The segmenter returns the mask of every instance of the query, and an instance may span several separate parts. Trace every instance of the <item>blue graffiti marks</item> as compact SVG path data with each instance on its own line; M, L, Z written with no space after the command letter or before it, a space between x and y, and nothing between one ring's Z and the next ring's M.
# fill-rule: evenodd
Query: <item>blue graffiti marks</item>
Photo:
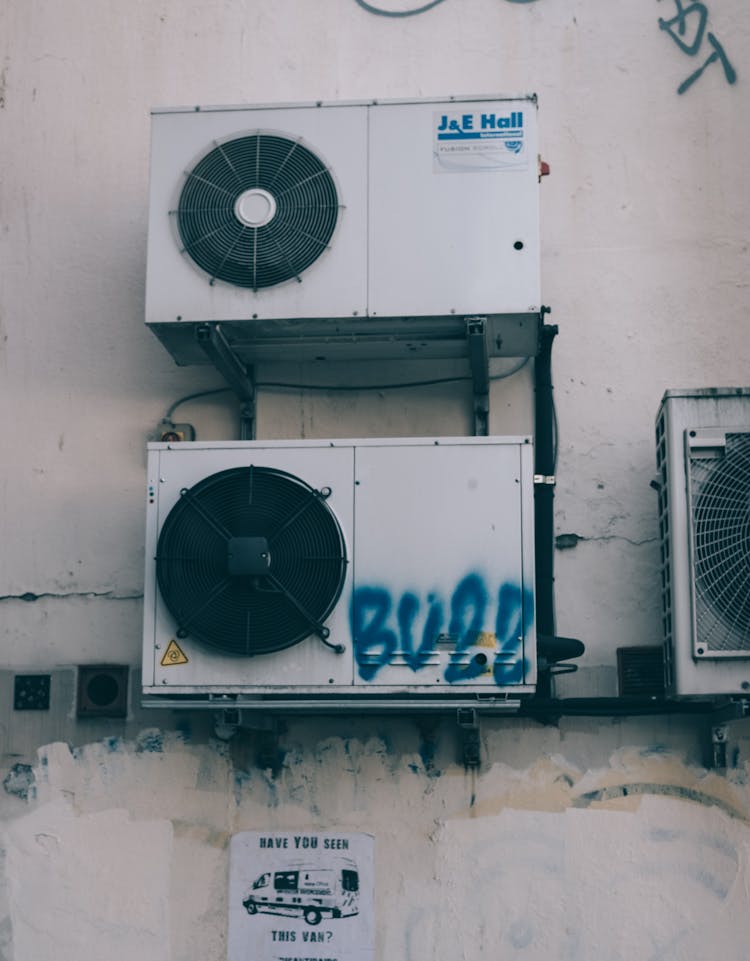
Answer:
M384 589L364 587L356 590L352 598L351 617L351 628L360 675L364 680L369 681L375 676L382 665L388 663L398 648L397 635L386 625L392 606L390 594Z
M534 611L533 598L530 592L523 592L514 585L506 584L500 588L498 600L498 610L496 626L496 633L498 644L498 655L495 660L493 671L495 681L499 686L522 683L526 666L518 655L522 640L524 623L530 624L533 620Z
M523 637L534 621L533 595L512 584L504 583L498 589L494 633L485 630L486 618L491 615L491 596L480 574L471 573L461 580L452 593L448 605L435 593L428 594L424 605L416 593L406 590L395 605L390 592L384 587L359 587L354 592L351 609L351 628L359 674L364 681L372 681L387 665L405 665L415 673L441 664L438 647L449 646L449 655L444 670L444 680L450 684L466 683L489 675L498 686L523 683L528 666L523 656ZM447 609L449 613L447 633L443 633Z
M432 594L428 598L429 608L420 643L415 651L413 637L414 623L418 615L420 606L418 598L413 594L407 591L402 597L399 603L397 612L402 654L411 669L417 671L427 663L438 636L443 618L442 605Z
M352 635L355 640L355 649L360 675L364 680L372 680L383 665L390 663L396 653L400 653L409 667L415 671L424 666L435 646L443 619L441 602L432 597L428 598L429 608L419 646L414 650L414 627L420 607L419 599L410 592L404 593L399 602L396 615L398 634L389 626L389 618L393 607L391 596L386 589L374 587L361 587L355 593L352 601L351 618Z
M727 83L732 84L736 83L737 75L726 54L723 47L714 34L707 30L708 8L704 3L695 2L685 5L683 0L672 0L676 10L675 16L669 19L659 18L659 28L668 33L683 53L691 57L697 56L703 44L704 36L712 49L707 58L696 70L681 83L677 89L678 94L684 94L700 77L709 65L717 61L721 63Z
M489 659L486 652L481 650L472 656L465 656L468 649L482 644L483 638L482 632L488 600L488 594L482 579L475 573L464 578L458 585L453 594L451 601L451 619L449 625L449 635L455 639L455 646L451 656L451 661L445 670L445 679L450 683L472 680L488 672Z

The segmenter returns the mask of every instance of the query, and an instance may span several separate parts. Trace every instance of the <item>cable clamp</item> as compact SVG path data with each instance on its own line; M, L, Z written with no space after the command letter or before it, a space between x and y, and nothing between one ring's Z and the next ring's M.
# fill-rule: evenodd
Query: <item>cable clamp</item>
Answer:
M554 486L556 483L556 479L555 475L549 475L535 474L533 478L534 485L549 485Z

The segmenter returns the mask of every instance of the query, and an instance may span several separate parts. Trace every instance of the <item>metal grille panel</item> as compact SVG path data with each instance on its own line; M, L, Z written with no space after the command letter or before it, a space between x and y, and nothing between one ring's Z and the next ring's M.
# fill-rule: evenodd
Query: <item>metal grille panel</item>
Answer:
M294 278L301 281L301 274L316 261L327 248L337 222L339 205L333 177L321 159L298 141L281 136L258 132L218 144L188 172L175 215L184 250L210 277L210 282L221 280L236 286L255 290L274 286ZM244 220L238 210L243 197L264 198L268 205L267 220L261 217L257 224Z
M346 573L346 548L339 524L324 500L331 491L318 491L291 474L264 467L239 467L215 473L181 494L181 499L169 513L160 534L157 549L157 580L164 601L179 626L178 637L190 636L224 653L248 656L282 650L315 633L324 639L328 632L321 626L340 596Z
M750 650L750 432L726 433L724 444L715 447L691 449L689 460L689 487L694 581L695 653L699 655L747 655Z

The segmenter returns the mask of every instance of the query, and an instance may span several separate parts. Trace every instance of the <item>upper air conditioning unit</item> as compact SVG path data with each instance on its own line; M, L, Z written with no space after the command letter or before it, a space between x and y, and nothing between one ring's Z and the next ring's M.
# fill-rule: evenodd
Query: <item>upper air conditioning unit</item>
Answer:
M439 707L467 704L502 709L518 707L518 697L535 691L536 663L533 587L533 456L529 438L461 438L453 439L364 440L151 444L149 448L143 673L144 704L307 708L352 703L358 707Z
M313 321L337 322L324 332L366 338L368 344L404 329L413 335L405 356L419 350L420 332L432 336L431 321L483 316L493 325L489 354L512 355L535 354L540 294L537 117L535 97L159 110L153 113L146 305L146 321L181 364L204 359L195 342L194 325L221 322L228 338L251 332L258 357L273 357L274 336L315 332Z
M666 684L668 693L677 696L746 695L750 692L750 388L727 389L671 390L665 393L656 422L657 476L654 485L658 490L662 561L662 591L665 644Z

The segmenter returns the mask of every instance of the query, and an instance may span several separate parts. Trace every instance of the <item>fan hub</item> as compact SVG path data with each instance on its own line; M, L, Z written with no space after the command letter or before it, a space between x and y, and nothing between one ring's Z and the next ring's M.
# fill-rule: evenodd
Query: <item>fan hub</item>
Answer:
M242 192L237 198L234 205L235 216L245 227L258 228L263 227L271 221L276 214L277 206L276 200L270 192L258 187L253 187Z
M227 542L227 572L230 576L237 577L262 575L268 572L270 565L270 556L267 539L263 537L232 537Z

